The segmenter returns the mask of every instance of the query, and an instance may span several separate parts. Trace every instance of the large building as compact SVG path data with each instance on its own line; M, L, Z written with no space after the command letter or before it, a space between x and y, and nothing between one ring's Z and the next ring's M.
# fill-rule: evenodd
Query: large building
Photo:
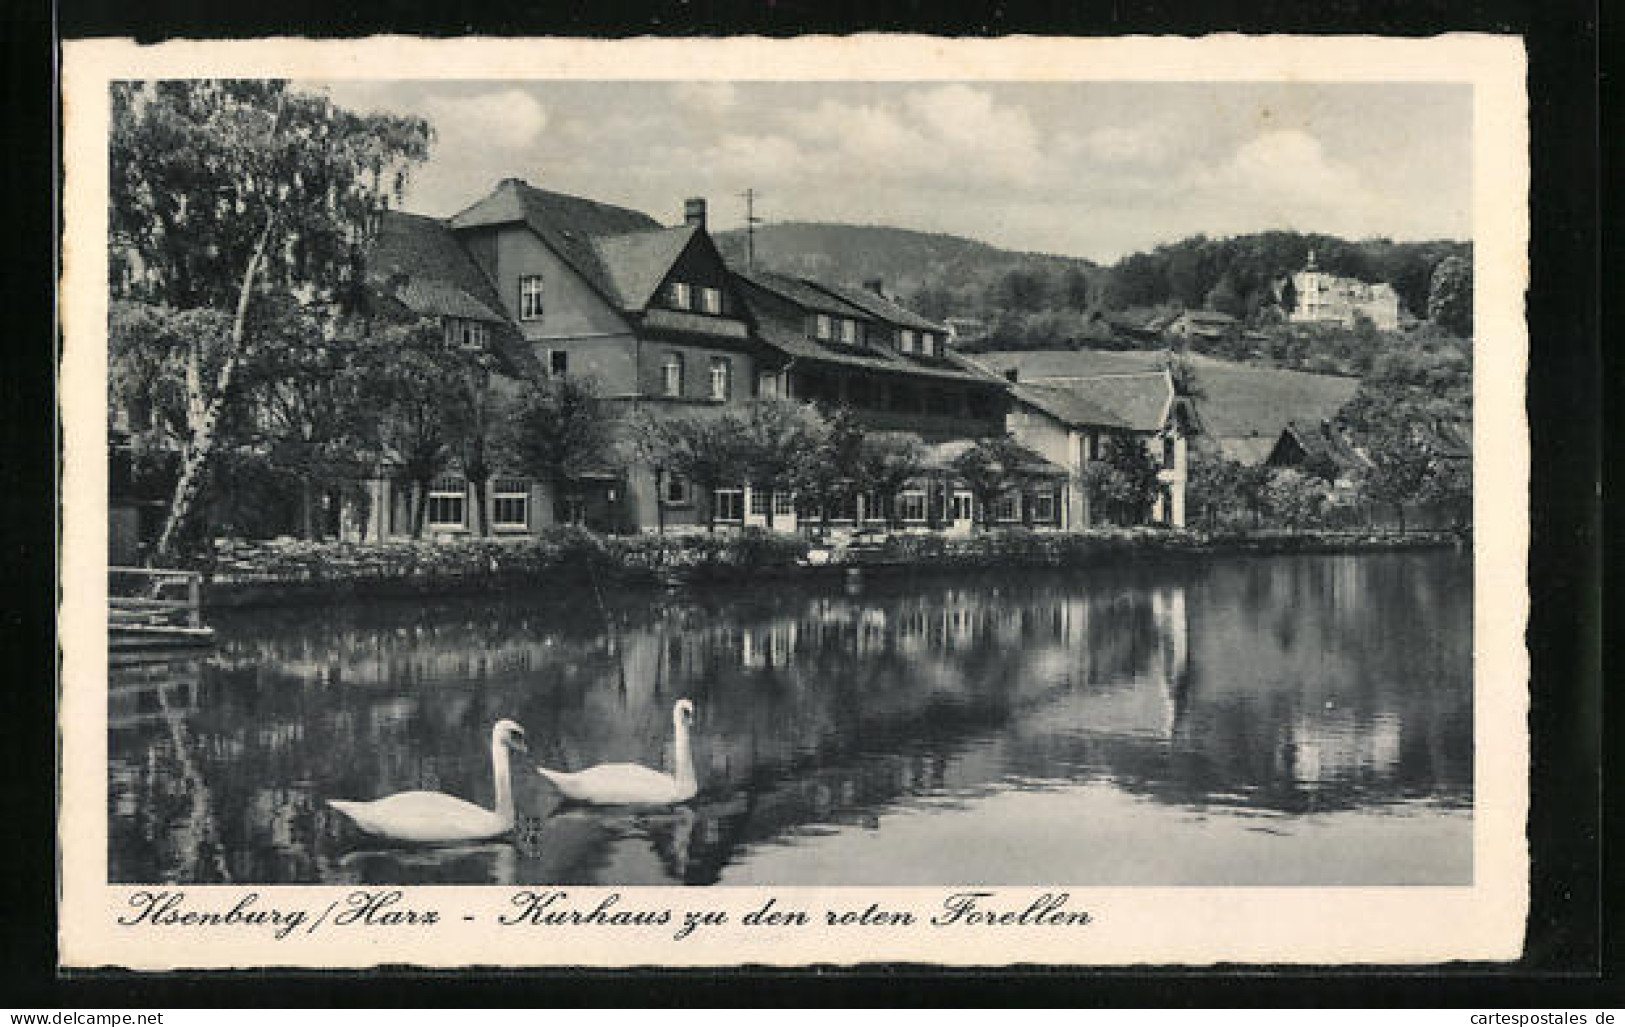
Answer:
M600 396L625 416L698 416L760 397L776 396L846 405L871 429L911 433L932 444L1002 434L1008 398L1004 380L957 357L947 347L947 328L895 304L876 288L863 290L728 267L708 234L704 200L687 200L682 224L668 228L642 213L505 179L490 194L447 221L400 213L385 215L367 261L370 281L418 316L440 318L451 338L491 348L505 377L542 373L591 377ZM472 508L478 492L457 472L445 474L424 497L386 472L372 482L364 520L350 524L350 531L373 539L411 534L417 504L425 504L425 532L432 536L463 535L485 522L496 535L525 535L566 517L602 530L625 531L708 523L795 525L790 497L755 495L746 483L699 496L689 483L625 459L607 464L565 503L525 476L498 472L486 490L484 518Z
M1372 283L1333 275L1318 268L1315 253L1310 251L1305 270L1292 274L1291 279L1295 301L1288 319L1294 323L1334 323L1347 328L1354 327L1359 317L1367 318L1378 330L1393 331L1399 327L1400 307L1398 295L1389 283Z

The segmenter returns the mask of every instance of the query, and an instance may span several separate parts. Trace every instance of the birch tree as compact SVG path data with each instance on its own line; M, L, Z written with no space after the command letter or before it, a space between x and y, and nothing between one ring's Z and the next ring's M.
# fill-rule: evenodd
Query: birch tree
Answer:
M219 315L216 331L191 337L184 356L185 423L173 496L151 559L158 562L173 553L179 531L197 506L238 370L257 342L256 300L269 290L283 290L315 308L341 306L356 296L362 284L358 256L369 216L401 195L411 169L426 159L433 132L423 119L345 111L323 96L294 90L280 80L179 80L113 84L110 141L110 288L114 298L151 305L164 317L186 318L204 310Z

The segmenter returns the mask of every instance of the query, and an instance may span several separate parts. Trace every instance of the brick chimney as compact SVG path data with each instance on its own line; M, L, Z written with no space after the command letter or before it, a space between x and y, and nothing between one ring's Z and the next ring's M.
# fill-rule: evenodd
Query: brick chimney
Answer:
M707 212L707 206L705 198L686 198L684 205L684 225L696 225L701 228L706 228Z
M884 297L884 281L880 278L871 278L864 281L864 288L869 291L877 295Z

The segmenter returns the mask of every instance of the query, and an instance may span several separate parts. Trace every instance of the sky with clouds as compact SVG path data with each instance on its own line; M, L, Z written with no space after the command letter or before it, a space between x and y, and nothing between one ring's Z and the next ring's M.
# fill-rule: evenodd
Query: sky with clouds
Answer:
M684 197L707 197L713 231L742 225L746 187L759 193L757 213L769 221L832 221L881 224L967 236L1008 248L1080 256L1102 261L1200 232L1218 236L1280 228L1402 240L1471 238L1471 92L1467 86L1432 84L957 83L457 82L422 80L310 83L349 108L422 114L438 131L433 157L415 176L404 205L420 213L447 216L474 202L504 176L643 210L665 223L680 222Z

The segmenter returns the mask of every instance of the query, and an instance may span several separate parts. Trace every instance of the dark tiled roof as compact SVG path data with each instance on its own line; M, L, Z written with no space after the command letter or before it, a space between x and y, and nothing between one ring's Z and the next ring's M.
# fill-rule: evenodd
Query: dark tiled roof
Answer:
M503 311L494 286L452 233L444 220L401 212L386 212L365 258L369 286L405 310L420 317L455 317L484 321L493 324L491 348L507 371L518 375L535 371L535 357Z
M1101 426L1113 428L1126 428L1131 427L1123 418L1102 406L1080 390L1052 385L1015 385L1011 393L1019 400L1029 404L1070 426Z
M757 313L757 333L762 340L787 355L797 359L896 374L912 375L942 380L964 381L992 384L1003 384L977 371L950 366L933 366L910 360L887 349L871 346L824 345L806 336L804 326Z
M1307 458L1325 460L1341 470L1362 470L1372 467L1372 461L1352 444L1342 433L1328 424L1323 424L1318 427L1290 423L1283 432L1294 439Z
M505 318L464 290L438 280L422 278L410 278L393 291L394 296L415 313L426 316L463 318L488 322L505 322Z
M742 271L736 268L730 268L735 275L758 287L776 294L807 310L844 317L872 320L874 316L868 311L845 301L803 280L771 272L757 271Z
M847 302L867 312L872 316L886 322L906 328L946 333L947 328L897 304L871 290L839 286L807 279L808 284Z
M643 213L574 196L537 189L516 179L506 179L488 196L451 218L451 227L458 229L522 222L529 227L596 290L619 309L627 309L616 282L597 245L600 238L662 232L662 225Z
M365 256L369 280L376 286L396 281L390 292L412 311L429 316L454 316L496 321L506 321L494 286L455 237L445 222L429 217L392 211L384 213L378 233Z
M1213 438L1262 439L1271 447L1289 422L1313 424L1332 419L1357 391L1359 379L1239 364L1194 353L1184 357L1193 371L1200 394L1196 400L1204 433ZM983 352L976 359L1001 372L1015 367L1024 382L1057 377L1074 377L1158 369L1167 358L1164 350L1113 351L1077 351Z
M624 310L641 310L646 307L672 267L697 232L696 226L686 225L678 227L634 234L602 237L595 240L595 248L618 297L620 307Z

